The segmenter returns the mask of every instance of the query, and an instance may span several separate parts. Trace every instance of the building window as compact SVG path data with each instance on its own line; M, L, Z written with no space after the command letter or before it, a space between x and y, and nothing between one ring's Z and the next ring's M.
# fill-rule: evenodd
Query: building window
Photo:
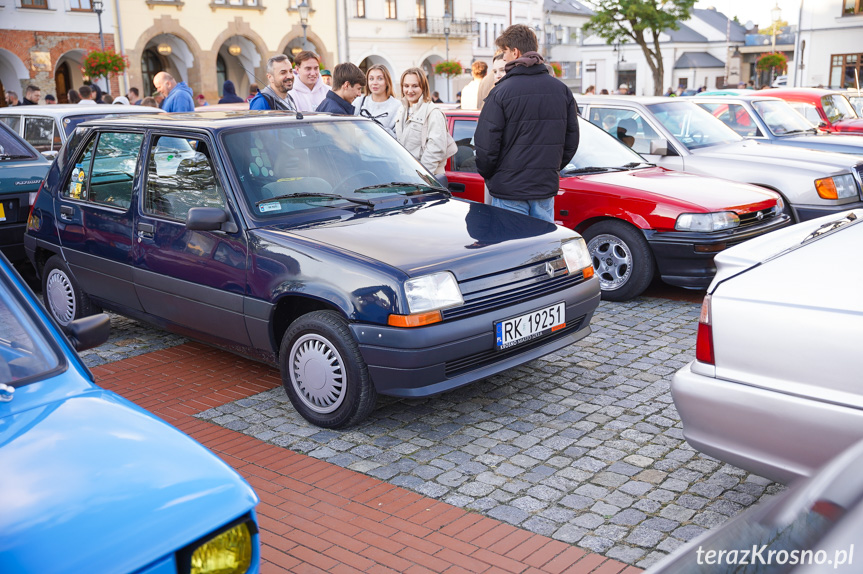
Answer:
M389 19L397 19L396 0L386 0L385 10L386 18Z
M161 59L153 49L147 49L142 56L141 64L142 72L142 82L143 84L141 94L144 98L154 90L153 79L157 73L164 69Z
M356 5L356 17L359 18L365 18L365 0L357 0Z
M260 0L212 0L215 5L233 6L256 7L260 7Z
M843 55L832 55L831 62L830 86L834 88L852 88L857 86L858 81L863 81L863 54L847 54Z
M863 13L863 0L844 0L843 15L850 15L859 14Z
M48 9L47 0L21 0L21 6L24 8L33 8Z
M489 44L489 34L488 23L484 23L484 47L488 48Z
M70 0L70 6L73 11L92 11L92 6L90 0Z

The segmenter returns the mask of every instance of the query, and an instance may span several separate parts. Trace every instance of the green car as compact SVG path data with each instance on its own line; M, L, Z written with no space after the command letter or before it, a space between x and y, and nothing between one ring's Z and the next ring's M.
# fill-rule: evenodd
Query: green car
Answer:
M4 124L0 121L0 251L11 261L16 262L25 259L23 238L30 208L51 163L32 146L22 139Z

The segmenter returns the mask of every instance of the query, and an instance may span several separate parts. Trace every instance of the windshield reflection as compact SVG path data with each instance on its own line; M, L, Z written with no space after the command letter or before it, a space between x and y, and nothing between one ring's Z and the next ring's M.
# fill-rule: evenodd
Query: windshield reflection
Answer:
M831 123L847 119L853 119L858 117L854 109L846 98L840 94L822 96L821 100L824 111Z
M561 171L561 175L565 176L576 170L586 170L591 167L602 168L619 168L626 169L637 163L644 163L645 168L648 165L642 157L627 146L604 131L582 118L579 118L579 146L576 154L567 166ZM595 171L603 171L601 168Z
M652 104L647 106L657 119L682 145L691 150L715 145L733 143L744 139L709 113L691 102L678 101L674 102Z
M817 128L808 121L784 101L756 101L752 103L753 107L762 118L770 130L775 135L781 135L793 133L801 133L806 132L817 133Z

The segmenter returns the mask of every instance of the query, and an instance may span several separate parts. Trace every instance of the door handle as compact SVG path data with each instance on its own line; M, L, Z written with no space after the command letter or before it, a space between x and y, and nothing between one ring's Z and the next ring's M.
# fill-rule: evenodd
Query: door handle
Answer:
M137 224L138 236L144 238L154 238L155 227L153 224L143 223L142 222Z
M74 209L70 206L62 205L60 209L60 218L64 220L70 220L74 213Z

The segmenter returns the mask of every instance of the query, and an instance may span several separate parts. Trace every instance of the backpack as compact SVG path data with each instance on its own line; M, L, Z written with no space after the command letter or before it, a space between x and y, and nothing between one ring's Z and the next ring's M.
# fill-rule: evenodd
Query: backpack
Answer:
M432 113L436 112L442 115L446 126L446 117L440 109L433 106L422 126L420 157L424 151L426 142L428 138L428 131L429 117ZM457 153L458 146L447 128L446 133L447 140L445 156L447 158L451 157Z

